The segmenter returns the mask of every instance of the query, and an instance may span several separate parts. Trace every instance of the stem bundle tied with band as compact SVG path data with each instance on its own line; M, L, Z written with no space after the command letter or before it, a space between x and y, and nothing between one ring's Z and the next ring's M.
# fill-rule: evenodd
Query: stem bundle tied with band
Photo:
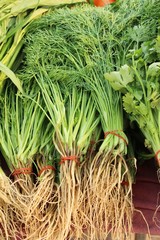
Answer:
M132 186L134 182L136 170L136 160L132 143L132 139L129 135L130 128L136 123L144 138L144 145L156 160L158 178L160 178L159 168L160 150L159 122L160 118L159 109L159 78L160 74L159 53L160 40L159 35L159 22L160 2L155 0L133 1L120 1L104 8L96 8L87 4L81 4L71 7L63 6L57 9L39 8L32 12L31 7L28 17L22 12L19 19L24 21L22 25L15 16L6 15L17 23L17 34L4 28L6 32L6 40L1 46L2 51L1 59L7 61L0 63L0 82L1 87L0 106L0 149L10 171L10 179L0 170L0 218L2 229L0 237L9 240L17 237L28 240L68 240L75 239L106 240L108 236L118 240L131 239L133 213L134 209L132 198ZM10 46L9 38L14 42L19 33L19 49L16 45ZM5 74L13 80L12 85L6 78ZM16 76L6 65L16 71ZM6 19L3 12L0 20ZM8 45L8 55L4 54ZM16 52L12 59L12 50ZM158 211L159 207L155 213L155 219ZM19 61L15 61L19 55Z

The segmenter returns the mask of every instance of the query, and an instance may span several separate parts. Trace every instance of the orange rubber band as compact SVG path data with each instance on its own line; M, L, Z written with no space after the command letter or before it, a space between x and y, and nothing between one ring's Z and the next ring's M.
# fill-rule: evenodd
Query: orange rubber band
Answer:
M105 138L110 134L114 135L121 139L125 142L126 145L128 145L128 143L126 139L119 134L115 133L118 132L120 132L118 131L123 132L122 130L112 130L114 131L109 131L104 133L104 138Z
M155 158L159 166L160 166L160 157L158 157L158 156L160 152L160 150L158 150L155 154Z
M26 168L23 168L15 169L11 175L14 176L22 174L31 174L32 172L32 168L30 167Z
M62 156L61 159L60 164L62 164L66 161L71 161L69 160L74 161L78 164L79 164L78 157L74 155L72 156Z
M49 165L47 165L42 168L41 169L39 172L38 176L40 177L40 176L43 172L47 170L51 170L55 171L56 170L53 166Z

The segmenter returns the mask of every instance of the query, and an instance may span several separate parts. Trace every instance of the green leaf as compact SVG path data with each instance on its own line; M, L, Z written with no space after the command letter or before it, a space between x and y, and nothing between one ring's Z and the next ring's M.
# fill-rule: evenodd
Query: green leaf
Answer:
M2 71L6 76L12 80L12 81L20 91L21 92L23 92L22 86L19 78L15 75L13 71L6 66L1 62L0 63L0 71ZM1 79L0 77L0 91L1 93L4 82L5 79L4 78ZM3 79L3 82L2 80Z
M121 84L122 80L120 73L117 71L118 72L114 71L110 73L105 73L104 75L106 80L108 80L110 84L113 88L114 90L118 90L118 91L124 88L125 87Z
M135 98L139 101L142 99L143 95L143 94L142 90L141 90L137 88L134 92L133 90L133 94Z
M131 68L126 64L120 68L120 71L114 71L109 73L105 73L104 75L106 80L108 80L110 84L113 88L114 90L118 90L119 92L119 90L124 93L125 93L124 89L127 88L127 84L128 84L134 81L134 76Z
M143 102L139 102L141 103L137 106L136 107L137 113L139 113L141 115L146 116L148 114L148 110L146 106Z
M140 102L136 100L135 99L133 95L129 93L127 93L127 95L126 93L124 97L123 95L123 105L126 112L131 114L132 113L134 115L141 115L146 116L148 112L146 105L142 102Z
M155 49L158 54L160 54L160 36L158 36L156 40Z
M147 106L142 102L138 102L140 101L135 100L133 95L129 93L127 93L123 98L123 106L125 110L130 116L131 119L136 120L139 125L139 126L141 129L145 127L147 119L146 121L146 119L148 115L148 111Z
M132 71L130 67L126 64L120 68L120 73L122 77L123 81L123 86L125 86L125 88L127 84L134 81L134 76Z
M158 98L152 101L151 102L151 108L154 108L152 109L157 108L159 111L160 109L160 96L158 96Z
M136 102L134 99L134 96L132 94L128 93L126 93L124 97L123 95L123 104L124 108L127 113L131 114L135 112L135 108Z
M160 62L155 62L151 64L148 68L148 76L155 77L159 76L160 74Z

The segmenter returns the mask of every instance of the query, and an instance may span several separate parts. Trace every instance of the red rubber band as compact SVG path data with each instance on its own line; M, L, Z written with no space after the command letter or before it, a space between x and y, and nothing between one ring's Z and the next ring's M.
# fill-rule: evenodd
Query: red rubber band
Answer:
M11 175L14 176L22 174L31 174L32 172L32 168L30 167L26 168L23 168L15 169Z
M62 164L66 161L71 161L69 160L74 161L78 164L79 164L78 157L74 155L70 156L62 156L61 159L60 164Z
M158 150L155 154L155 158L159 166L160 166L160 157L158 157L158 156L160 152L160 150Z
M96 141L92 140L90 141L90 145L92 145L96 144Z
M43 172L47 170L51 170L56 171L56 170L53 166L49 165L47 165L42 168L41 169L39 172L38 176L40 177L40 176Z
M123 181L122 180L121 185L125 186L129 186L129 182L127 181Z
M125 142L126 145L128 145L128 143L126 139L119 134L115 133L118 132L120 132L118 131L123 132L122 130L112 130L114 131L109 131L104 133L104 138L105 138L110 134L114 135L121 139Z

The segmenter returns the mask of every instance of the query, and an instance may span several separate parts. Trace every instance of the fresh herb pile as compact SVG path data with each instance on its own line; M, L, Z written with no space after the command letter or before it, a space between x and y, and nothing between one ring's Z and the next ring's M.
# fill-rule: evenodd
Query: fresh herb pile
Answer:
M20 79L17 78L11 70L15 71L18 67L22 60L21 51L24 41L24 37L26 33L27 33L31 23L36 19L41 17L44 14L57 7L67 5L65 4L71 5L69 4L73 5L79 2L83 3L83 0L56 0L58 1L52 0L32 0L27 2L27 4L25 0L2 0L0 3L0 72L1 70L0 77L0 92L1 92L5 83L6 77L10 78L19 89L21 92L21 86Z
M160 39L159 34L160 4L158 0L135 1L119 1L104 8L96 8L87 4L76 5L72 8L65 6L49 11L45 9L47 13L38 19L25 22L20 20L20 26L27 30L26 36L21 43L20 49L15 47L17 52L14 59L19 59L15 67L5 63L13 77L21 81L16 84L19 90L7 81L1 90L0 141L0 148L10 170L12 179L7 181L9 188L0 202L2 207L1 220L3 229L1 236L11 240L13 231L23 239L93 239L106 239L110 233L113 239L131 239L132 225L132 219L134 208L132 200L132 185L135 179L136 167L136 160L129 132L129 125L136 122L145 139L144 144L155 157L158 169L160 165L159 156L159 117ZM0 187L1 192L5 187Z
M159 126L160 122L159 115L159 107L160 99L159 92L160 62L159 63L160 58L159 54L160 50L160 36L158 35L154 40L145 42L142 44L140 48L131 50L131 53L128 54L126 64L120 67L119 71L115 71L105 74L106 78L115 90L122 91L123 95L123 104L124 108L128 115L131 121L136 121L143 134L145 137L145 145L150 151L154 153L157 163L158 167L160 167L159 152L159 146L160 142L159 133Z

